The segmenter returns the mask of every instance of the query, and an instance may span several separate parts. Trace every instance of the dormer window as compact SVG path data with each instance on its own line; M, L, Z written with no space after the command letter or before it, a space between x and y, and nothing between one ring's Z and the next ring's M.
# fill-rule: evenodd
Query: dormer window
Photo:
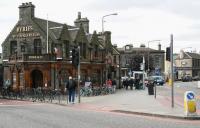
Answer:
M129 45L127 45L126 47L125 45L125 50L130 50L131 49Z
M17 48L17 41L11 41L11 49L10 53L13 54L16 52Z

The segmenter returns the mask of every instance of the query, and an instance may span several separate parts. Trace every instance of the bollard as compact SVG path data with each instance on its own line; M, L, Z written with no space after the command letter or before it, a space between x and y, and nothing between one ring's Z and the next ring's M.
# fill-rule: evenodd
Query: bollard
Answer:
M195 95L193 91L186 91L184 95L184 107L185 115L188 116L193 116L197 114L196 111L196 102Z

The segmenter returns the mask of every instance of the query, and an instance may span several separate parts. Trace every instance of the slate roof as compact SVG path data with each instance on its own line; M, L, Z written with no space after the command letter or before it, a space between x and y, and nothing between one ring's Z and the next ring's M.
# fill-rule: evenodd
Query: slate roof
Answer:
M48 21L49 31L49 35L52 40L59 39L63 28L64 24L56 22L50 21ZM33 21L35 21L40 28L46 33L47 33L47 20L38 18L34 18ZM67 25L68 29L73 29L77 27ZM71 33L70 31L70 36L71 34L72 35L74 34L72 31L72 34ZM75 36L71 36L73 37Z
M121 48L117 48L119 52L135 52L136 51L137 52L141 51L146 52L154 52L159 53L157 52L163 53L166 51L162 50L156 50L151 48L141 47L134 47L129 50L127 50L125 51L125 47Z
M71 37L72 39L73 42L76 38L76 34L77 35L79 29L68 29Z
M200 59L200 54L196 53L186 52L190 57L196 59Z

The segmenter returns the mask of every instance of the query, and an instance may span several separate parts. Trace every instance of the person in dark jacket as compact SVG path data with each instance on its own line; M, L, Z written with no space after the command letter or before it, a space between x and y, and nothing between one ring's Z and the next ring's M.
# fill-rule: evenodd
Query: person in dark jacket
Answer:
M66 88L68 92L69 97L68 95L68 97L69 103L73 103L74 105L75 98L75 94L77 85L75 81L73 80L71 76L69 76L69 79L66 85Z
M129 85L131 90L133 90L133 87L134 81L131 77L129 80Z

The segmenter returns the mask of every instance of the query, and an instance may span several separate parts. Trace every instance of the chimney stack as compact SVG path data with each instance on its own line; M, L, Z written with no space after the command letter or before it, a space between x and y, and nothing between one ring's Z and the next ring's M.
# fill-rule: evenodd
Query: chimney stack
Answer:
M158 50L161 51L161 44L159 42L158 46Z
M26 3L28 2L24 3L21 3L23 4L19 6L19 18L20 20L33 18L34 16L34 12L35 6L31 3L33 2Z

